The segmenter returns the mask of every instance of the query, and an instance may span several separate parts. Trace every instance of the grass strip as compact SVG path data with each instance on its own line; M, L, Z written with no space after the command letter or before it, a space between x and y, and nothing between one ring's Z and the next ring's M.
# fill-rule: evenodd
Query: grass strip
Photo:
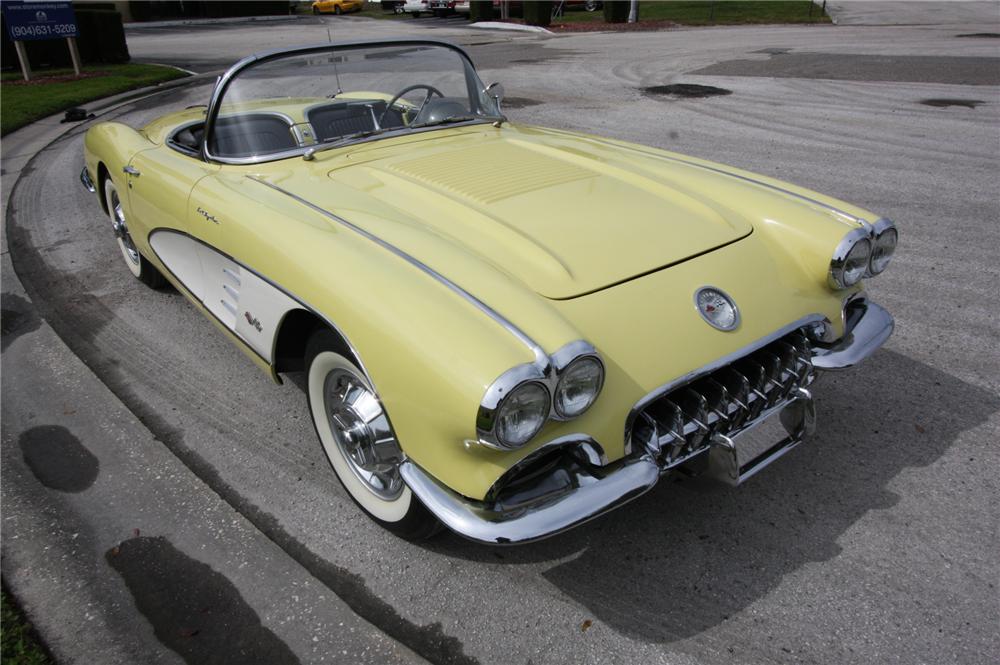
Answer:
M830 23L830 19L819 6L808 0L704 0L685 1L671 0L667 1L648 1L639 3L639 21L668 21L676 24L697 26L714 25L804 23ZM552 23L603 22L603 12L566 11L563 16L554 19Z
M25 82L19 73L4 73L0 85L0 134L6 134L49 115L99 99L130 90L186 76L184 72L168 67L144 64L123 64L119 65L98 65L84 66L81 77L76 77L72 69L41 70L33 72L31 81Z
M53 665L53 661L38 639L33 628L16 602L4 587L2 591L2 600L0 600L0 645L0 660L5 665Z

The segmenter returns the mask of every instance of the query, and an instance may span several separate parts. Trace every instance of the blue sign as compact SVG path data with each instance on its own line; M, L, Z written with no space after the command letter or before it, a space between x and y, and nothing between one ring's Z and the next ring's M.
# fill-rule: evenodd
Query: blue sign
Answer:
M11 39L15 41L41 40L74 37L79 36L74 11L70 2L25 1L21 0L2 0L2 9L8 33Z

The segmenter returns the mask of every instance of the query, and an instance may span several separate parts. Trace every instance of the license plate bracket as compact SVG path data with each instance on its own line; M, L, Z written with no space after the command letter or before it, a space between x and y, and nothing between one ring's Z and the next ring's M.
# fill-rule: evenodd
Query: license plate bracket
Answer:
M800 389L795 398L787 404L770 410L748 427L732 437L717 434L712 437L707 475L730 485L738 486L799 445L815 429L815 405L807 389Z

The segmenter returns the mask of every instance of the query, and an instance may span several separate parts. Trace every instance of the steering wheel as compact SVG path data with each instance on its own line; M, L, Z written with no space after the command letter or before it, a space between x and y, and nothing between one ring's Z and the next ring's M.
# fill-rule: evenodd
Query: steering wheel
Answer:
M426 84L414 84L403 89L393 96L379 117L378 122L379 127L381 127L386 114L396 103L402 96L414 90L423 89L427 91L427 94L412 118L418 117L422 111L424 107L435 93L440 97L444 97L443 93L433 86Z

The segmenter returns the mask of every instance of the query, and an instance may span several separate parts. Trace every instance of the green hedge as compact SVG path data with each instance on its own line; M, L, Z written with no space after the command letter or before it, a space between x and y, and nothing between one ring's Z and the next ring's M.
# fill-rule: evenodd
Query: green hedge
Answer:
M470 22L485 21L489 21L493 20L495 16L493 4L492 0L470 0Z
M603 3L604 18L607 23L623 23L627 22L630 10L630 2L627 0L608 0Z
M526 25L546 27L550 25L551 19L552 5L552 1L534 1L523 3L523 17Z

